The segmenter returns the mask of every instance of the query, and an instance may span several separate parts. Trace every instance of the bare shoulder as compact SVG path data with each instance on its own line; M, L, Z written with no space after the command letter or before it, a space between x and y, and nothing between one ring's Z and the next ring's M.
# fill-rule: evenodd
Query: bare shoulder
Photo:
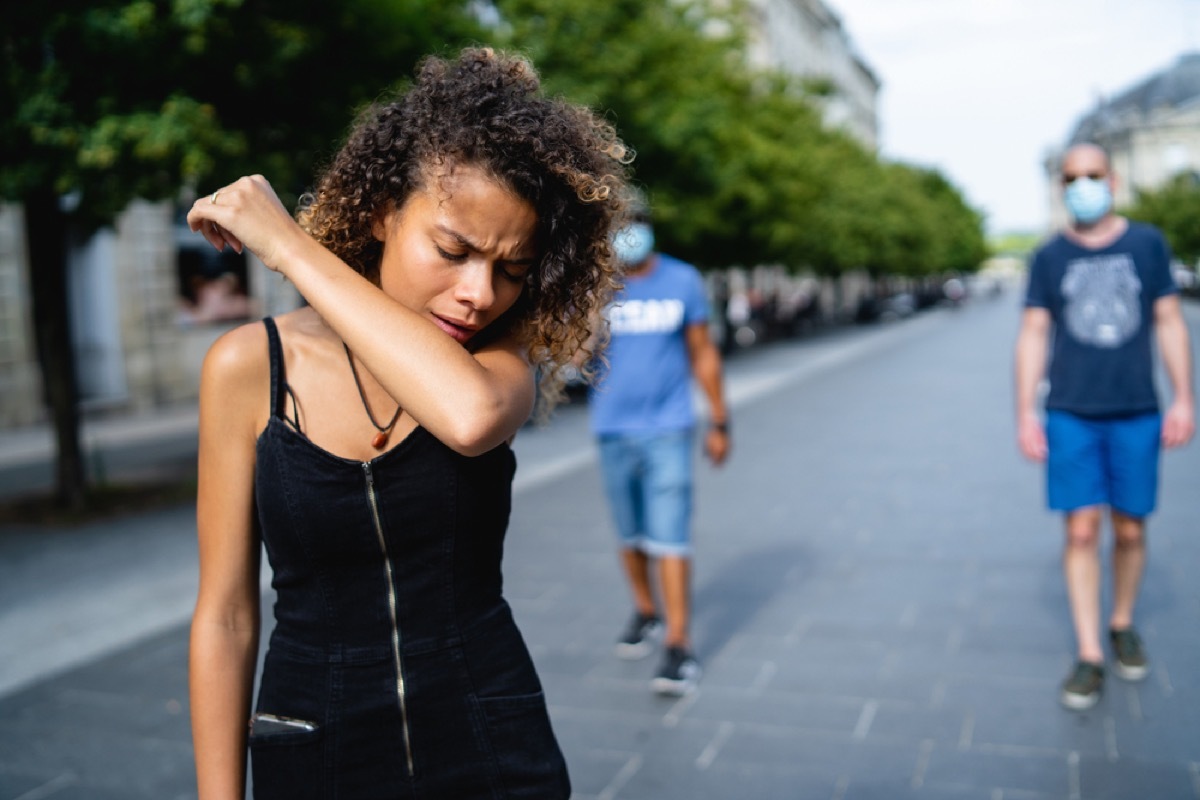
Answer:
M242 325L221 335L210 347L204 359L202 373L202 385L215 383L229 385L250 381L265 374L269 378L269 357L266 327L260 321Z
M319 339L332 339L336 338L329 327L311 307L306 306L299 309L273 317L283 339L293 337L311 337Z
M209 349L203 362L200 391L200 422L202 439L206 433L237 437L249 441L265 427L270 413L270 362L266 328L260 321L240 326L220 336Z
M308 306L274 317L280 338L283 361L289 385L320 383L326 380L336 380L340 372L329 373L331 363L344 370L345 360L341 340L314 310Z

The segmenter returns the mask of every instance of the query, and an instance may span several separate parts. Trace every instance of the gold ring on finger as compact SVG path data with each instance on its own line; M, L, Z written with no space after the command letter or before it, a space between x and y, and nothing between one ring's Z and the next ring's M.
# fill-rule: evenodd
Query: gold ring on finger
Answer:
M210 204L217 204L217 199L222 190L218 188L210 197Z

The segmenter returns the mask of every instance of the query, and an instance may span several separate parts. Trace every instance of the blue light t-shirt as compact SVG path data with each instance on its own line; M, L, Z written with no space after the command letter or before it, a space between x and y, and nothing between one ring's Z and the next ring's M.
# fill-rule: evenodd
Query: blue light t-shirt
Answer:
M1158 411L1158 403L1153 378L1152 331L1154 301L1177 291L1171 272L1169 248L1161 233L1150 225L1130 222L1125 233L1108 246L1089 250L1060 233L1035 253L1031 262L1025 306L1048 309L1055 327L1049 370L1050 389L1045 408L1094 417Z
M708 322L708 305L704 284L698 271L692 266L669 256L659 254L647 275L626 277L624 288L606 310L611 336L606 353L608 364L588 394L592 429L596 433L655 433L686 429L694 426L695 416L692 403L690 362L685 331L689 325Z

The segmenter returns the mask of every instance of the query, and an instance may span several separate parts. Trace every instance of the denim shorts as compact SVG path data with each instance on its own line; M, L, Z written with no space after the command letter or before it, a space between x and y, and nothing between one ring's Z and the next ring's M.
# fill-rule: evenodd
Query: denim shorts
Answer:
M1089 506L1106 505L1129 516L1139 518L1149 515L1156 506L1161 429L1161 416L1157 413L1105 418L1089 418L1062 411L1047 411L1046 428L1049 454L1047 468L1048 505L1053 510L1072 511Z
M598 439L601 467L606 491L617 532L624 547L641 550L652 556L691 556L690 536L693 484L692 472L693 430L689 429L651 434L601 434Z

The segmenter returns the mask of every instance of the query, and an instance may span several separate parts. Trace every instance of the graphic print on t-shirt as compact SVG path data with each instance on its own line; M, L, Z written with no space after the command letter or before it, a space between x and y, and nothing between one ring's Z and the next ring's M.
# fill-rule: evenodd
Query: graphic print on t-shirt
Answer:
M1069 262L1061 286L1065 300L1064 321L1071 335L1082 343L1104 348L1115 348L1121 346L1136 334L1141 323L1140 293L1142 286L1133 260L1129 254L1122 253L1076 259Z
M685 314L685 303L678 298L642 300L629 299L610 306L608 313L609 324L613 333L631 334L670 333L679 330L683 323Z

